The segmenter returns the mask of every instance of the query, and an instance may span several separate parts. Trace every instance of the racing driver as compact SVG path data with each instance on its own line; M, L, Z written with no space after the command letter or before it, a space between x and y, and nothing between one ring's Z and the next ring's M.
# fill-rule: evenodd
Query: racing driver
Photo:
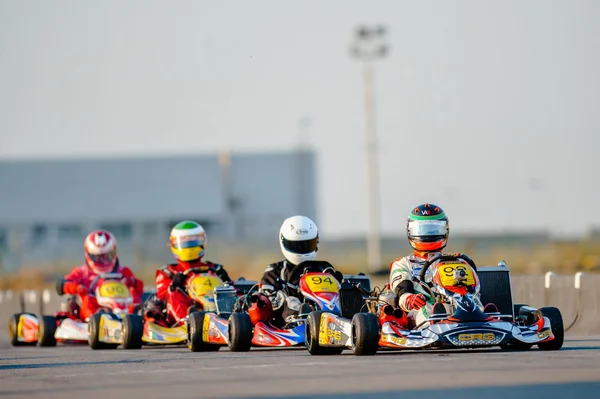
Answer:
M292 273L295 266L305 261L316 260L318 248L319 235L317 226L310 218L298 215L286 219L281 226L279 233L279 241L284 260L272 264L266 267L260 282L260 294L253 296L250 301L254 303L249 310L249 314L254 324L259 321L271 321L274 325L281 327L300 312L301 304L301 297L297 290L286 290L287 284L298 286L302 270ZM321 271L331 273L340 283L344 275L329 265Z
M92 284L101 273L119 273L123 275L124 283L130 290L134 306L140 306L144 288L143 282L135 277L128 267L120 265L117 255L117 247L116 240L112 233L104 230L91 231L84 241L84 247L85 261L83 265L76 267L58 283L57 288L59 295L69 294L80 296L81 305L78 311L76 306L71 310L79 313L79 318L83 321L87 321L89 317L101 309L94 295Z
M442 303L431 304L427 302L426 291L418 284L413 284L412 277L419 277L422 267L427 260L435 254L441 253L442 249L446 246L449 236L449 221L442 208L433 204L426 203L416 206L410 213L407 220L407 234L409 243L414 250L410 255L394 260L390 266L390 288L398 295L398 305L403 311L407 312L408 320L413 322L417 327L432 314L445 314L447 310ZM497 307L490 303L483 308L478 296L475 300L485 313L498 312Z
M187 277L183 272L192 268L198 268L215 274L225 282L231 282L230 277L222 265L203 260L206 243L206 234L204 229L199 223L192 221L182 221L173 227L170 234L170 247L173 255L177 262L156 271L156 281L157 293L155 297L147 301L145 305L144 315L147 320L166 327L179 323L183 319L188 316L190 310L196 309L194 304L186 292L185 285Z

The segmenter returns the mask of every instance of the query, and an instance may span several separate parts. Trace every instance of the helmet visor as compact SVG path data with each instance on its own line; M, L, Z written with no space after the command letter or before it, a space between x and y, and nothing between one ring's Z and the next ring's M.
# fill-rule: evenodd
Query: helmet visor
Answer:
M171 240L171 246L176 249L182 249L195 247L199 247L203 248L205 244L205 239L204 235L192 235L188 236L172 237Z
M289 240L282 236L281 238L283 246L287 251L298 254L306 254L317 251L318 237L309 240L295 241Z
M427 221L410 221L408 225L408 233L409 237L425 239L431 237L431 238L443 236L446 236L448 232L448 226L447 221L443 220L435 220Z
M116 256L116 250L114 250L104 254L94 254L88 253L88 256L91 261L92 262L97 265L110 265L114 263Z

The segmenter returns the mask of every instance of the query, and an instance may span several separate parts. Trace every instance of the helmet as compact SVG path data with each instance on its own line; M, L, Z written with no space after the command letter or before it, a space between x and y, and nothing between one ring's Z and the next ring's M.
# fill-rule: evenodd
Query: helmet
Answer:
M88 266L96 273L106 273L112 271L116 264L117 260L116 238L109 232L104 230L97 230L90 233L86 238L84 242L85 259Z
M315 260L318 247L318 230L316 225L310 218L303 216L293 216L284 221L280 229L280 244L281 250L285 258L294 265L297 265L304 261L311 260Z
M198 260L203 257L206 240L205 230L199 223L192 221L182 221L174 226L170 235L170 245L172 253L177 260L184 262L189 262Z
M446 246L449 234L449 222L442 208L435 205L426 203L415 207L409 215L407 222L407 230L408 240L410 244L416 251L425 252L439 251Z

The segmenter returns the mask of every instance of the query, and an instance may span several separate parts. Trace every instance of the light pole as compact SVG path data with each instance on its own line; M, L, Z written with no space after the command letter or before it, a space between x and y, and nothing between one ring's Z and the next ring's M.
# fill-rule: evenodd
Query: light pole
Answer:
M367 236L367 251L368 269L372 272L377 271L381 266L380 223L380 213L378 165L378 154L376 130L374 87L374 73L373 62L386 56L389 50L387 43L387 29L383 26L361 26L356 29L353 43L351 47L351 56L363 61L364 71L365 99L366 157L367 177L367 198L369 226Z

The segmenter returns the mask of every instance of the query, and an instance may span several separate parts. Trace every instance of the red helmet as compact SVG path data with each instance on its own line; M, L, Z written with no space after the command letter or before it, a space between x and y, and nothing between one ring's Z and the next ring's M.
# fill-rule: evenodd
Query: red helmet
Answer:
M96 273L106 273L112 271L116 264L117 259L116 244L116 240L110 232L102 230L97 230L90 233L86 238L84 244L85 257L87 265Z

